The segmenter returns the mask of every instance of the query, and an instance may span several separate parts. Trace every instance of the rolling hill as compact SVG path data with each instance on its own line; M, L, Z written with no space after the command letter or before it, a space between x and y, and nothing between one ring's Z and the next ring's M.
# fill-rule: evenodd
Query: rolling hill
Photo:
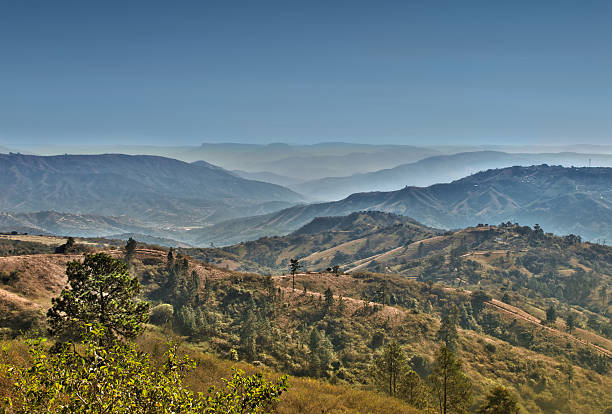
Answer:
M435 236L441 232L422 225L407 217L375 211L353 213L347 216L337 217L319 217L287 236L266 237L224 248L194 249L185 250L192 256L235 270L268 273L286 269L291 258L299 257L306 268L313 270L323 270L331 266L343 264L348 260L356 260L389 250L390 248Z
M422 240L426 246L412 268L420 272L419 281L399 274L356 271L349 273L306 272L296 275L297 289L293 290L287 274L268 276L228 271L178 253L173 266L169 263L167 250L138 247L130 263L131 272L140 278L145 299L172 309L172 330L154 317L142 341L152 355L161 355L163 340L154 342L150 335L181 335L187 347L195 347L210 355L198 357L199 377L212 370L211 355L227 359L227 364L242 365L249 360L260 369L292 374L291 387L279 407L279 412L315 412L312 402L318 400L317 412L333 409L339 412L413 412L401 399L385 411L380 406L381 390L371 376L375 357L381 353L383 344L396 340L406 356L406 364L425 380L434 367L435 352L443 343L438 336L443 316L456 311L456 354L473 387L474 399L469 411L474 412L494 385L504 385L515 395L523 412L536 413L604 412L612 403L610 366L612 345L609 316L599 293L600 287L610 282L610 247L546 235L539 230L509 225L471 228ZM41 254L0 257L0 327L5 336L12 338L21 330L42 328L46 309L65 283L65 266L68 261L82 258L81 254ZM399 224L420 232L424 227L405 218L377 213L361 213L347 217L318 219L299 231L300 236L317 235L324 228L335 234L352 229L371 237ZM315 385L314 377L336 384L335 394L320 402L322 385ZM546 322L546 308L556 306L558 318ZM124 258L124 251L102 247L112 256ZM194 378L196 389L206 389L208 382ZM11 350L20 343L4 341L2 348ZM568 315L574 315L575 327L568 331ZM183 289L181 283L199 287L194 290ZM303 388L304 382L311 382L310 392ZM355 403L356 396L369 402ZM567 366L572 370L569 384ZM252 348L244 338L252 338Z
M218 245L228 245L265 236L285 235L306 224L316 217L346 215L356 211L375 210L408 216L430 227L451 229L471 226L481 223L519 222L530 225L538 223L547 230L559 234L576 233L589 240L603 239L612 240L612 168L568 168L556 166L541 165L526 167L512 167L484 171L447 184L438 184L427 187L406 187L400 191L356 193L340 201L296 206L265 215L231 220L203 229L191 231L190 236L198 246L212 242Z

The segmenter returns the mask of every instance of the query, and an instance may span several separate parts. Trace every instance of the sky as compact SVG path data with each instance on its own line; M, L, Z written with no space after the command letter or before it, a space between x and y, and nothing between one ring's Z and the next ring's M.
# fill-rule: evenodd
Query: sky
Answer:
M205 142L308 143L331 141L398 144L612 144L612 1L362 1L358 0L260 1L25 1L0 0L0 145L71 144L124 144L189 145Z

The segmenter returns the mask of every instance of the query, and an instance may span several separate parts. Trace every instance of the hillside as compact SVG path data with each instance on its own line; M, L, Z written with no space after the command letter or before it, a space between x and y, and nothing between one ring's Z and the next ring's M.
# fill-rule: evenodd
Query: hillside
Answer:
M306 268L318 271L383 252L399 245L408 244L437 235L438 231L422 225L407 217L386 213L373 211L353 213L347 216L333 217L319 217L287 236L267 237L218 249L188 249L184 251L195 257L233 270L252 271L261 273L286 271L290 258L299 257Z
M69 155L44 157L14 154L0 154L0 211L21 212L54 211L105 216L128 216L150 226L166 227L201 226L234 217L266 213L284 207L301 200L299 195L281 186L243 179L222 169L206 163L191 164L168 158L149 156L132 156L115 154L93 155Z
M570 166L587 166L591 162L593 166L606 167L612 167L612 156L607 154L589 154L564 152L560 153L508 153L496 151L479 151L445 155L438 155L426 158L415 162L377 171L340 177L328 177L291 185L291 187L302 194L321 200L338 200L346 197L350 194L371 191L392 191L407 186L426 186L454 181L478 171L515 166L526 166L544 164Z
M267 277L223 270L187 257L178 256L171 266L167 259L168 251L139 248L130 266L143 284L145 297L155 303L171 303L174 309L173 329L189 342L189 347L228 358L236 352L241 360L252 361L260 368L289 373L298 377L317 377L338 385L335 397L311 380L292 379L298 394L286 394L292 406L279 412L302 412L317 403L325 411L337 405L339 412L350 412L356 409L349 396L368 399L372 412L387 412L377 404L398 404L380 397L370 376L373 358L380 352L381 341L397 340L408 357L409 363L419 375L426 376L431 369L434 353L440 344L436 338L441 315L456 306L459 311L457 352L474 387L475 398L472 409L478 406L493 383L509 387L517 397L524 413L603 412L612 402L609 392L612 382L609 365L610 342L583 317L589 313L605 320L589 300L584 307L571 305L579 317L577 329L570 334L564 327L566 312L562 301L559 310L560 319L554 325L539 321L548 302L537 303L543 296L530 284L515 290L508 286L513 305L500 301L496 289L504 287L503 281L483 275L481 286L494 297L479 305L466 286L450 287L437 283L417 281L399 275L356 272L351 274L307 273L296 275L298 290L292 292L290 276L282 275ZM38 254L0 258L0 271L12 276L2 283L3 325L11 328L11 332L27 327L34 328L52 296L57 294L65 280L63 264L79 255ZM568 240L562 248L572 252L571 266L584 266L587 273L594 269L609 275L610 249ZM491 228L465 229L483 243L473 246L467 234L442 235L432 240L454 237L474 249L461 254L488 257L483 249L501 241L487 235ZM196 389L206 388L211 370L221 362L212 362L209 356L201 356L198 374L191 380ZM520 239L542 242L539 248L550 248L561 240L517 233ZM564 361L570 361L573 367L572 392L568 398ZM302 234L317 234L320 222L316 222ZM193 281L192 273L200 280L198 289L186 289ZM443 264L438 273L441 279L448 280ZM307 392L323 392L325 404L319 395L308 397ZM333 292L333 300L324 299L326 288ZM111 254L122 257L122 250L110 250ZM424 252L426 262L436 254ZM358 215L357 220L367 220L368 216ZM487 267L487 275L495 275Z
M451 229L471 226L481 223L497 223L509 221L532 225L538 223L555 234L577 234L588 240L612 239L612 168L567 168L555 166L541 165L528 167L514 167L484 171L447 184L438 184L427 187L406 187L401 190L385 192L356 193L340 201L297 206L265 215L231 220L203 229L194 230L191 236L200 246L212 242L218 245L225 245L272 235L285 235L306 224L316 217L346 215L356 211L377 210L408 216L430 227Z

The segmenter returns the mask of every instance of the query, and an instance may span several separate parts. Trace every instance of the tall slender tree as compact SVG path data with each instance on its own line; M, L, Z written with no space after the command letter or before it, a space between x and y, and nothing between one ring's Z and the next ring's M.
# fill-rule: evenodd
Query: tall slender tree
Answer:
M469 380L462 371L461 364L454 355L448 348L443 346L437 353L435 366L428 380L439 414L456 413L466 413L472 401L472 387Z
M395 340L385 345L382 352L374 360L372 375L375 381L383 389L391 396L396 395L399 389L401 375L406 369L406 358L399 344Z
M289 270L292 276L292 290L295 291L295 274L303 267L300 263L298 259L294 258L290 259Z

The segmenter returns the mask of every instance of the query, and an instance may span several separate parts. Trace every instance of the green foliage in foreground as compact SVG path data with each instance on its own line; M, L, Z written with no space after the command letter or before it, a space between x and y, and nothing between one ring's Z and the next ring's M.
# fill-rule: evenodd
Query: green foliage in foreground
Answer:
M0 412L16 414L44 413L48 414L71 413L144 413L271 413L282 392L287 391L287 377L283 376L275 383L265 380L261 374L246 377L241 370L235 370L231 379L226 380L223 389L210 388L207 394L193 392L183 385L184 374L195 366L188 357L178 357L176 346L172 346L165 355L166 362L160 367L155 367L147 354L139 353L133 344L117 342L107 346L101 346L99 340L105 336L103 327L90 325L83 341L80 346L65 346L53 354L44 345L44 340L30 341L30 353L34 362L31 367L0 366L0 372L4 370L14 384L10 395L0 406Z

